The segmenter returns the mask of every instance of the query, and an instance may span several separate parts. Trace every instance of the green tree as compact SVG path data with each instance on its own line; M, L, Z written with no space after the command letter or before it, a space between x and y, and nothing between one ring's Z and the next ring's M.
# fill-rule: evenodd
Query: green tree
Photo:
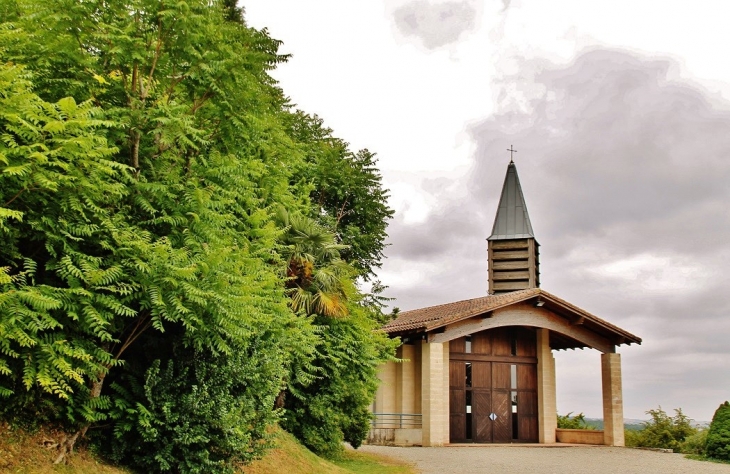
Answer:
M392 357L396 344L378 329L382 319L381 306L372 301L372 296L361 295L353 283L358 272L339 258L339 252L346 247L336 243L336 236L309 218L281 210L278 217L286 229L281 241L287 250L287 281L292 309L300 314L311 317L320 338L315 348L314 358L308 366L293 363L287 391L281 393L277 405L285 407L283 426L302 441L307 447L320 454L335 456L341 452L343 440L358 448L368 433L370 418L369 408L378 385L377 366Z
M137 342L152 331L160 339L173 334L181 346L216 357L249 352L262 340L274 341L266 346L279 369L248 374L254 389L274 396L286 373L289 361L310 351L312 331L297 321L287 306L275 248L279 232L272 219L272 204L296 202L288 187L291 162L300 158L280 121L287 104L267 72L283 59L275 53L279 44L263 33L223 19L223 10L201 0L169 3L147 0L98 2L19 0L17 18L0 26L1 99L0 200L2 229L0 315L0 369L5 397L36 388L58 398L55 411L70 431L57 460L61 462L92 423L106 419L119 398L103 387L110 370L139 356ZM261 431L249 431L241 436L254 446ZM247 410L256 411L259 405L238 400Z
M681 408L675 409L675 416L671 417L659 407L645 412L651 416L651 420L643 423L643 428L627 439L627 445L656 448L671 449L678 453L682 445L687 437L694 435L698 430L691 425L691 419L684 415Z
M706 447L706 453L708 457L730 461L730 403L727 401L720 405L714 414L707 436Z
M332 317L342 317L348 314L347 301L356 291L354 280L356 274L350 266L340 258L340 251L347 248L347 245L337 244L335 236L312 219L304 216L289 213L282 206L279 213L280 222L287 229L282 238L284 257L287 263L287 287L291 300L290 305L295 312L303 312L307 315L319 314Z
M374 270L380 267L384 254L387 224L394 211L387 205L388 191L382 187L382 178L376 164L375 154L365 149L352 153L347 143L332 136L332 130L326 128L319 117L298 112L289 117L290 132L295 140L300 143L305 154L305 161L295 174L292 183L304 183L309 186L309 194L314 216L323 224L335 231L339 241L349 246L341 251L341 257L356 268L367 280L374 275Z
M327 456L335 457L341 453L343 440L358 448L368 433L371 417L369 409L378 386L377 366L393 357L396 341L390 339L381 331L377 330L378 324L370 318L363 308L351 306L349 317L343 318L333 318L315 315L314 323L320 330L321 341L316 348L316 357L312 363L317 370L313 380L301 384L300 379L294 379L289 385L290 396L286 397L285 412L281 425L314 452Z
M393 355L393 342L376 330L379 308L364 302L354 282L380 264L389 210L372 154L352 154L326 129L320 136L296 133L287 99L267 73L286 57L278 54L279 41L245 25L239 9L229 1L111 0L103 3L74 0L0 0L0 71L0 291L0 395L7 398L0 411L21 408L38 399L69 433L56 460L61 463L92 424L104 420L102 433L116 458L146 471L223 472L260 452L268 427L282 412L271 408L274 396L289 383L293 395L287 422L309 444L330 452L344 438L357 445L367 427L367 409L377 384L376 366ZM330 246L327 250L281 227L274 216L280 205L316 217L318 226L305 231ZM328 426L326 433L307 435L321 425Z

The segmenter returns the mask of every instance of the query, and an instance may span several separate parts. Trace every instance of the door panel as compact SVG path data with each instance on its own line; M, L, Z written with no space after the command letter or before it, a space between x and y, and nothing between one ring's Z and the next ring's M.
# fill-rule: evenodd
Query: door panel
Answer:
M492 393L492 412L497 416L493 423L493 442L498 443L510 443L512 440L511 425L511 409L510 396L509 392L494 390Z
M518 412L519 422L518 433L520 441L534 442L538 442L538 429L537 406L537 393L534 391L518 391Z
M466 441L466 418L464 414L451 414L450 417L450 443L461 443Z
M449 352L452 353L464 353L465 351L465 339L466 338L463 337L456 339L450 341L449 346Z
M518 412L520 415L531 416L537 416L537 393L534 391L518 391Z
M472 335L472 351L474 354L487 355L491 355L491 337L489 332L480 332Z
M460 390L464 390L465 378L465 368L466 364L462 361L450 361L449 366L449 382L450 388Z
M465 417L465 390L456 390L452 388L450 391L450 442L463 442L466 440Z
M465 390L460 390L450 389L450 415L465 414Z
M485 389L490 390L492 385L491 380L492 379L491 375L492 363L488 362L472 362L472 387L475 389Z
M491 392L475 390L473 394L473 437L474 442L481 443L491 443L493 438L492 433L492 422L489 416L491 412Z
M519 440L523 442L538 442L537 416L519 416Z
M500 363L492 363L492 389L498 389L509 390L511 387L510 368L510 364Z
M517 388L521 390L537 390L537 377L536 366L532 364L517 364Z
M517 334L517 355L522 356L529 356L533 357L536 356L536 333L532 331L523 328Z
M492 351L493 355L498 356L511 356L511 343L508 334L507 328L497 328L490 331L492 334Z

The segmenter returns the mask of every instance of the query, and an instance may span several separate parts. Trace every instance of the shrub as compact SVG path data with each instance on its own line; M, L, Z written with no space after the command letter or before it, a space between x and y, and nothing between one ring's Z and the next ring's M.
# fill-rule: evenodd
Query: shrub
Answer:
M594 430L595 427L588 425L585 420L585 416L582 412L572 417L571 416L572 412L570 412L566 415L557 415L557 427L560 429L575 429Z
M268 444L269 428L278 417L278 412L271 409L280 378L281 363L269 355L270 347L260 351L255 345L264 345L257 341L252 346L226 356L216 356L192 349L176 348L171 359L153 361L142 377L133 378L131 373L112 385L117 394L115 402L113 435L107 431L107 438L100 443L102 452L113 460L147 473L164 472L191 473L234 473L236 463L247 462L262 454Z
M625 447L641 447L641 432L633 429L624 429L625 439Z
M719 406L714 415L707 435L706 452L707 456L712 458L730 461L730 403L727 401Z
M305 446L317 454L337 459L343 451L343 442L349 443L355 448L359 447L369 431L371 416L368 408L372 401L378 386L377 366L386 360L393 343L383 332L375 331L375 322L363 316L361 309L354 307L347 318L336 319L319 316L314 321L321 329L322 342L317 348L317 356L313 363L318 368L317 377L314 381L305 384L296 379L290 382L282 427L299 439Z
M687 437L680 445L680 452L686 454L691 454L700 456L704 456L706 453L706 446L708 433L708 429L701 429L694 434Z
M681 444L688 437L697 433L697 429L690 425L690 418L683 414L681 408L675 410L675 416L671 417L664 412L661 407L657 409L645 412L651 416L651 420L644 423L644 428L627 439L626 446L635 446L656 448L671 449L677 453L680 449Z

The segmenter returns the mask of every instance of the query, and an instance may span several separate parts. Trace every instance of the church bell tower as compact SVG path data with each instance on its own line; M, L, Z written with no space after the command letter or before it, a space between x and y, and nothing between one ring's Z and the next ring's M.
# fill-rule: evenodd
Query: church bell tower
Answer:
M489 294L499 294L519 290L539 287L539 245L535 239L514 161L509 162L499 204L491 235L488 239L488 246Z

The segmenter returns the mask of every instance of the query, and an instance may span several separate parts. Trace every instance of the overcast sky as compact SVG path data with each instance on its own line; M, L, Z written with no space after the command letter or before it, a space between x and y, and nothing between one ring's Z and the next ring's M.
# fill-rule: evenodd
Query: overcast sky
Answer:
M293 58L272 73L298 108L317 115L354 149L367 148L376 153L396 216L390 224L387 258L379 275L398 307L405 310L481 296L487 293L486 247L509 158L508 148L514 144L516 163L536 237L541 245L541 287L643 338L642 346L621 346L626 418L646 418L645 411L660 406L669 412L678 407L695 420L709 420L717 406L730 396L730 69L726 56L730 38L730 3L724 1L542 0L435 1L421 0L242 0L250 26L267 28ZM558 412L583 412L590 417L602 417L599 352L589 350L557 352Z

